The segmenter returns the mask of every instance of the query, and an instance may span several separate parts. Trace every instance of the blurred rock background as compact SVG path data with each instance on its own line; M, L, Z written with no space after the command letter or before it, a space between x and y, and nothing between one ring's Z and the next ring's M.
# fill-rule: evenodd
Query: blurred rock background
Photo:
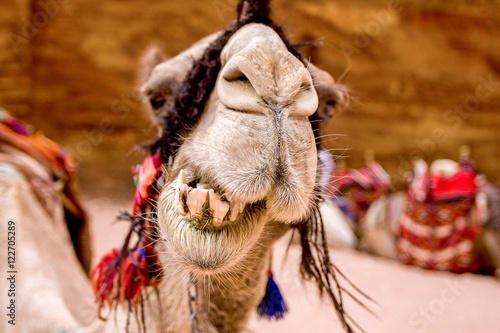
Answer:
M399 184L413 156L419 155L430 161L436 158L457 158L459 145L468 144L472 149L472 155L481 170L494 180L500 181L500 111L500 0L348 0L326 1L273 0L274 20L287 26L294 42L320 39L324 45L302 49L305 55L351 89L353 100L348 110L336 116L327 130L340 136L328 139L327 148L337 148L336 153L348 156L347 165L353 167L362 167L364 150L370 149ZM125 0L3 0L0 13L0 106L29 123L68 149L80 164L82 185L87 193L96 195L110 191L129 197L133 187L129 165L140 161L144 155L133 150L134 146L156 135L136 93L140 56L149 45L155 44L172 57L204 36L223 28L234 18L235 0L212 0L206 1L176 0L149 2Z

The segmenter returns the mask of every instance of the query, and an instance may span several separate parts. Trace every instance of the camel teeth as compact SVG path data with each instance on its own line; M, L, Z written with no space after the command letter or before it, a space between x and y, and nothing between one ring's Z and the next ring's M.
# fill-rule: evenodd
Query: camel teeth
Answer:
M232 200L234 201L230 201L230 206L229 221L232 222L236 220L239 214L243 212L245 206L238 201Z
M182 169L179 173L177 180L178 180L176 190L175 199L175 203L177 207L180 214L180 215L185 216L187 215L188 211L186 203L187 198L188 194L191 189L186 183L186 179L185 174L183 170Z
M180 194L179 196L180 200L178 207L179 207L179 211L182 216L186 216L188 212L187 201L187 197L191 189L187 184L182 184L180 188Z
M230 208L229 221L231 222L235 221L239 213L238 214L237 203L238 202L232 201L230 203Z
M190 214L191 212L191 217L196 218L201 218L203 214L203 205L209 195L209 190L205 189L200 189L196 188L198 189L192 189L189 193L187 197L187 204Z
M183 169L181 169L178 176L178 182L181 184L186 184L186 177L185 173Z
M213 216L212 223L214 227L218 228L223 226L225 222L230 223L236 221L239 215L244 212L245 204L244 204L238 200L229 200L227 195L218 196L214 190L207 188L209 184L197 184L197 188L190 188L187 184L183 184L185 177L184 173L179 175L178 187L176 194L176 202L179 212L182 216L186 216L190 219L202 219L204 215L204 209L211 209L211 215ZM203 206L208 203L208 207Z
M213 226L218 227L222 226L223 220L227 213L228 213L230 206L228 202L225 202L221 200L219 196L215 193L213 189L210 189L208 193L209 193L209 199L210 207L213 211Z

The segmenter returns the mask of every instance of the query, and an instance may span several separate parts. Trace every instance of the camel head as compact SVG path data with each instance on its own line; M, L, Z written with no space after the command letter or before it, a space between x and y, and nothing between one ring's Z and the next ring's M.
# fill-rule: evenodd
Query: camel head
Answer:
M342 105L347 95L342 87L336 84L331 76L304 60L280 27L269 18L269 0L239 0L237 10L238 18L223 31L204 38L176 57L166 60L157 51L150 51L145 60L144 81L141 91L161 130L157 139L149 146L151 154L136 171L138 182L132 215L125 213L119 218L131 221L131 227L121 250L115 249L101 260L92 273L93 287L100 310L107 305L128 303L128 309L142 307L144 287L154 286L165 302L161 312L179 317L178 321L163 321L161 331L178 332L197 330L198 322L203 331L241 332L250 318L251 310L258 308L260 313L279 318L285 307L274 292L268 292L268 286L273 287L272 274L266 279L273 244L294 225L300 233L302 252L300 271L302 276L315 281L320 293L329 296L345 328L351 332L341 299L342 290L336 278L337 267L331 263L319 206L321 195L317 172L321 122L329 120L336 105ZM187 282L189 301L184 296L187 290L178 287ZM130 243L134 233L138 238L135 245Z
M329 74L309 64L305 64L288 50L288 46L274 29L264 24L251 23L240 27L227 41L220 53L220 68L213 88L195 124L184 124L180 145L175 153L163 157L167 176L157 203L160 238L165 244L175 262L188 270L202 275L226 272L243 258L261 238L267 223L287 225L306 221L317 205L316 177L317 161L317 142L311 119L328 119L331 115L332 107L344 97ZM183 53L154 67L142 90L163 128L164 137L172 121L169 117L177 94L182 90L181 83L189 78L193 65L223 34L215 34L202 40ZM159 149L168 140L164 139L158 142Z

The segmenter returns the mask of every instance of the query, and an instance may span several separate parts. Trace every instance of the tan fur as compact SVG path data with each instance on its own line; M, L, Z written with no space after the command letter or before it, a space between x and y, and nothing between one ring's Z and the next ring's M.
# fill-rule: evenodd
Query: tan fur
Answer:
M46 212L34 195L28 182L18 170L5 164L0 163L0 211L1 235L0 244L4 250L0 255L1 263L7 263L7 221L14 221L16 225L16 236L15 245L16 261L15 265L16 275L16 305L17 311L16 326L9 325L5 319L0 322L0 332L54 332L66 327L78 325L89 324L96 316L95 308L89 282L74 253L67 229L64 225L56 223ZM1 290L6 291L1 300L7 300L7 282L5 276L0 284Z

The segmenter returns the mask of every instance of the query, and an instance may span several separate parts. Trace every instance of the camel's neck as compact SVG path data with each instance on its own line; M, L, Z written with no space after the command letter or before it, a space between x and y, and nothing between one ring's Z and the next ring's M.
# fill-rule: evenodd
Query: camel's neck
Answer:
M289 227L276 223L268 223L260 240L248 255L227 274L221 276L206 278L195 282L193 286L189 289L188 279L183 275L184 280L179 279L177 289L173 291L169 288L168 296L165 291L162 303L169 306L163 310L165 321L171 321L174 315L178 322L180 317L184 317L186 325L172 327L172 322L166 324L168 332L173 331L180 332L186 331L191 332L191 325L195 324L200 332L240 332L244 330L252 314L256 309L265 292L270 255L273 243L285 234ZM190 289L192 294L197 296L196 302L192 302L190 308L188 302L188 295ZM178 294L177 305L173 307L171 301L173 294ZM188 319L194 311L198 322Z
M204 322L214 326L218 332L240 332L244 330L252 314L256 309L264 294L268 277L267 271L269 267L272 244L284 234L289 228L279 224L269 227L261 238L261 242L255 247L252 250L240 264L232 270L230 275L214 280L211 287L202 282L198 284L199 308L202 316L200 324Z

